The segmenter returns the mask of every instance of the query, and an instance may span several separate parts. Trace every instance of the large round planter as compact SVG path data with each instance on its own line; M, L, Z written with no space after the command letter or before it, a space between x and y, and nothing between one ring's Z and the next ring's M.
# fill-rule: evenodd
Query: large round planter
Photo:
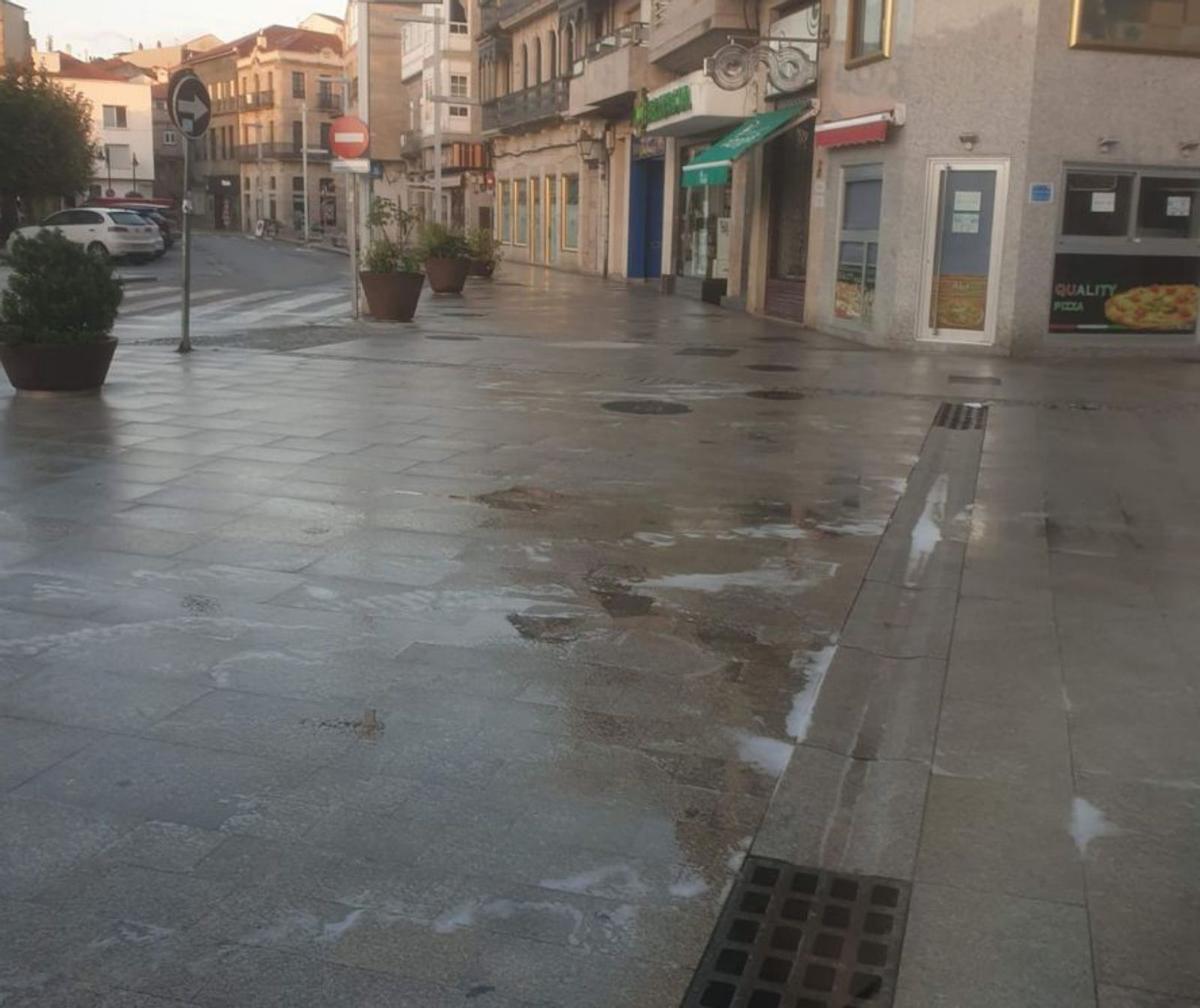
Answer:
M465 258L453 258L431 257L425 261L425 268L431 289L438 294L458 294L463 290L470 268L470 260Z
M369 313L375 320L410 322L414 315L424 282L424 274L404 272L364 272L359 274Z
M471 259L469 273L471 276L489 278L493 275L496 265L495 261L491 260L475 259Z
M93 343L60 344L56 343L0 343L0 363L14 388L24 391L55 392L78 392L98 389L104 383L118 342L116 338L109 337Z

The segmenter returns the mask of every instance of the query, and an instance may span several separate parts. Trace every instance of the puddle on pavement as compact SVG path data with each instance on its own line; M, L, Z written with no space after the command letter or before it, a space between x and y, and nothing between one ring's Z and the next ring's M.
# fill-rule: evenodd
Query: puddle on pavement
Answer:
M525 613L512 613L505 618L518 632L525 639L548 643L567 643L577 639L580 634L580 618L572 616L544 615Z
M681 403L662 400L639 399L637 400L620 400L603 403L602 408L608 411L636 415L672 415L690 413L691 408Z
M645 570L628 565L606 565L594 569L586 575L585 582L608 614L616 619L647 615L655 605L654 597L637 594L630 586L645 579Z
M565 496L552 491L536 487L519 485L477 496L475 500L490 507L505 510L538 512L563 505L567 500Z

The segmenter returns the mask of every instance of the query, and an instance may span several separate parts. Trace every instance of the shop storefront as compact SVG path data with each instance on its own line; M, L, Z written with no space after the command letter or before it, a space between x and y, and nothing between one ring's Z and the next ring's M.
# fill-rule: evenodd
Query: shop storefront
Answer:
M1200 173L1165 169L1080 166L1068 166L1064 173L1061 217L1054 267L1054 279L1049 328L1052 333L1151 338L1181 338L1192 342L1196 338L1200 277Z

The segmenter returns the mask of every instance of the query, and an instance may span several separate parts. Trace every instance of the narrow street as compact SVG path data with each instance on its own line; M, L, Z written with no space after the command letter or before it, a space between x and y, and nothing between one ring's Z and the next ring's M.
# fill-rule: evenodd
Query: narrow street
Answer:
M318 248L306 248L280 241L261 240L239 234L200 232L193 239L192 333L197 340L214 339L225 342L248 333L337 323L350 319L349 258ZM126 342L149 342L179 339L181 306L181 244L178 240L162 259L143 265L122 264L120 271L128 280L115 336Z
M830 337L626 285L508 264L455 299L425 296L412 326L345 321L345 259L229 236L197 238L197 353L171 353L173 250L122 312L114 369L99 397L0 397L0 927L0 1005L13 1006L648 1008L722 1004L728 978L758 968L768 986L792 968L788 950L859 945L853 975L808 965L805 1006L867 1005L879 990L901 1008L1186 1008L1199 1004L1200 636L1197 632L1200 368L1165 360L1009 360L950 354L875 353ZM763 922L754 908L779 875L794 889L795 917ZM773 927L773 952L747 954L759 927Z

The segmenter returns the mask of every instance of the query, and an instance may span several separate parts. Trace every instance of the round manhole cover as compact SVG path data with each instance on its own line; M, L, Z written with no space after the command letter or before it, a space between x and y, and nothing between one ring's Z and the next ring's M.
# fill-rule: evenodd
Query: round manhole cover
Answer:
M762 372L782 373L787 372L795 372L799 370L797 367L789 365L771 364L754 364L752 365L747 365L747 369Z
M767 400L784 401L792 401L801 400L805 398L803 393L797 390L785 389L761 389L751 391L746 394L750 397Z
M623 400L604 403L603 408L608 411L639 415L666 415L690 413L691 408L681 403L659 400L639 399L637 400Z

